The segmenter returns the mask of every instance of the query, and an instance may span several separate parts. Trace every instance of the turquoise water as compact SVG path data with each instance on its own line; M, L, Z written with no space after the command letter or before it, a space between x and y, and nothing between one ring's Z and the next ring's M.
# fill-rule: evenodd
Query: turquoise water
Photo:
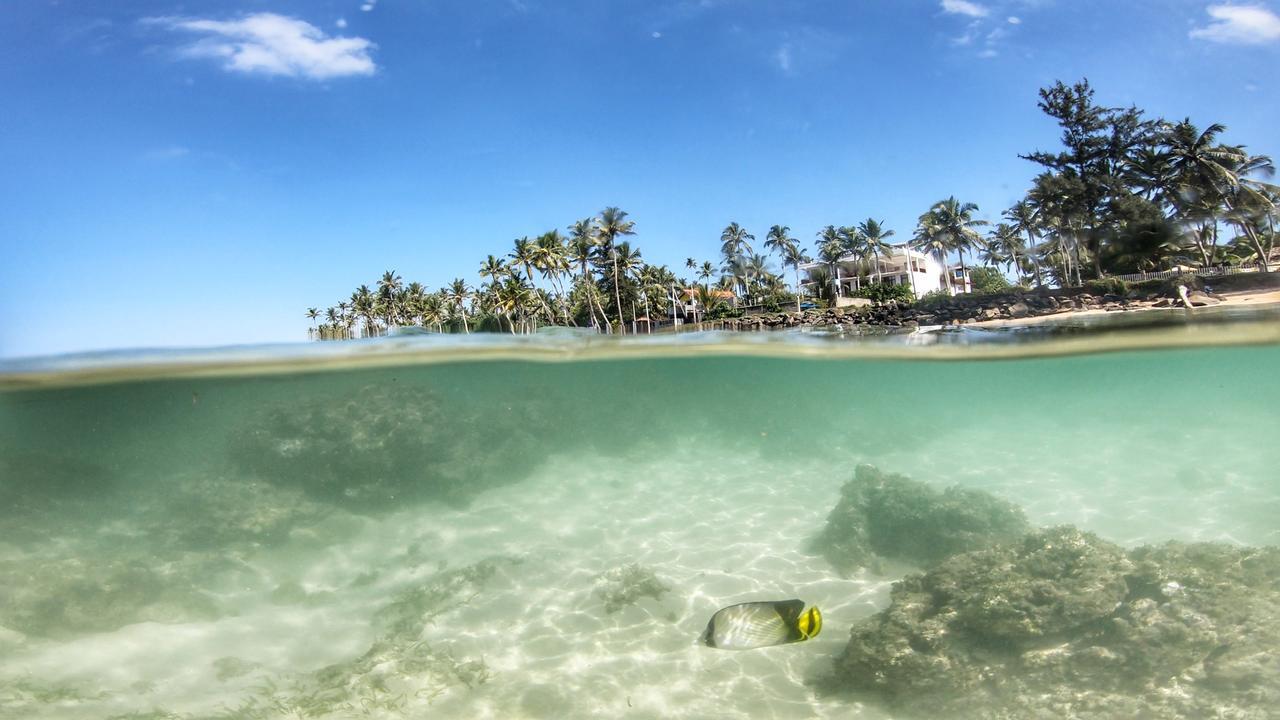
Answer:
M1021 344L918 341L876 344L808 336L686 338L622 346L568 337L519 342L507 338L443 344L432 339L191 354L139 354L11 364L0 399L0 718L584 717L908 717L912 711L873 693L831 687L830 675L853 630L889 606L892 583L921 568L892 558L852 572L839 572L811 546L859 463L927 483L985 491L1020 508L1032 527L1072 525L1126 549L1173 540L1257 547L1280 545L1280 351L1272 318L1209 333L1080 335ZM737 602L795 597L822 608L825 630L812 641L738 654L699 646L696 640L715 609ZM1276 717L1258 703L1280 680L1261 675L1234 699L1219 688L1213 697L1250 717ZM1052 576L1045 581L1068 589L1078 579ZM1074 693L1090 681L1066 678L1062 686ZM1140 700L1153 689L1110 690ZM1057 716L1091 717L1079 704ZM1197 692L1189 674L1177 692Z

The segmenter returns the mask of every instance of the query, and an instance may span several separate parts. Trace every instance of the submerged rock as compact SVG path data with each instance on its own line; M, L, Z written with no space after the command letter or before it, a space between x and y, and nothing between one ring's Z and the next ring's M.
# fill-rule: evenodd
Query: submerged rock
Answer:
M56 558L11 560L0 563L0 625L34 637L65 638L88 632L106 632L134 623L149 621L167 623L191 622L216 618L222 613L213 597L201 589L200 583L218 560L167 563L163 565L141 559L64 557Z
M489 405L447 404L429 389L381 384L369 386L348 394L293 402L264 410L232 442L233 459L245 469L273 483L299 488L310 497L355 511L376 511L426 499L463 506L484 489L518 480L530 470L541 449L532 431L540 425L520 403L498 408Z
M854 478L842 487L840 500L828 516L824 530L810 542L810 550L823 556L842 573L876 565L881 558L905 561L923 567L930 567L950 556L1014 540L1031 530L1024 514L1018 507L982 491L953 487L940 491L925 483L912 480L902 475L885 473L869 465L857 467Z
M671 588L662 582L651 569L633 563L607 571L598 578L595 592L604 601L606 613L611 614L636 603L645 596L659 601L664 593L670 592Z
M1280 549L1256 549L1206 543L1144 547L1130 552L1070 526L1028 534L1020 543L954 556L927 573L912 575L894 585L889 608L855 628L830 680L832 689L875 699L902 714L921 717L1005 718L1040 717L1269 718L1280 701L1280 569Z

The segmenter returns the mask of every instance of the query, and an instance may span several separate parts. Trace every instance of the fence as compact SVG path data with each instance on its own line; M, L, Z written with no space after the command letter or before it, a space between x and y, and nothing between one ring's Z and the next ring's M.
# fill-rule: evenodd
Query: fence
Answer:
M1186 274L1193 274L1201 276L1219 276L1258 272L1255 267L1226 267L1188 268L1146 273L1138 273L1108 276L1114 278L1125 281L1139 281L1168 278Z

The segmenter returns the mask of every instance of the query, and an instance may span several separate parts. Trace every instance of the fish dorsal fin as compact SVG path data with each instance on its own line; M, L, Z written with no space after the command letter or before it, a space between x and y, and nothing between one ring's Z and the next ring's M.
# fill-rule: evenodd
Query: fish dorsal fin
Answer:
M787 627L798 634L798 622L805 605L804 601L797 599L782 601L777 601L773 603L775 610L785 623Z

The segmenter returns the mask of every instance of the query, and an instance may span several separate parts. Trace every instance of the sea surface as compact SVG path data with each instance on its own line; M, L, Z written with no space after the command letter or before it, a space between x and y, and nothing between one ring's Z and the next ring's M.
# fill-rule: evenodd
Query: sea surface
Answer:
M832 333L700 334L613 339L552 332L529 337L404 336L371 341L218 350L137 352L22 360L0 364L0 718L891 718L895 715L873 699L816 691L855 627L886 607L891 585L915 569L890 563L843 576L808 547L860 463L925 482L986 491L1021 508L1035 527L1069 524L1127 548L1173 540L1280 546L1280 322L1274 312L1174 313L1017 330L946 330L875 338ZM824 631L811 641L740 653L709 648L696 642L712 613L730 603L793 598L822 608Z

